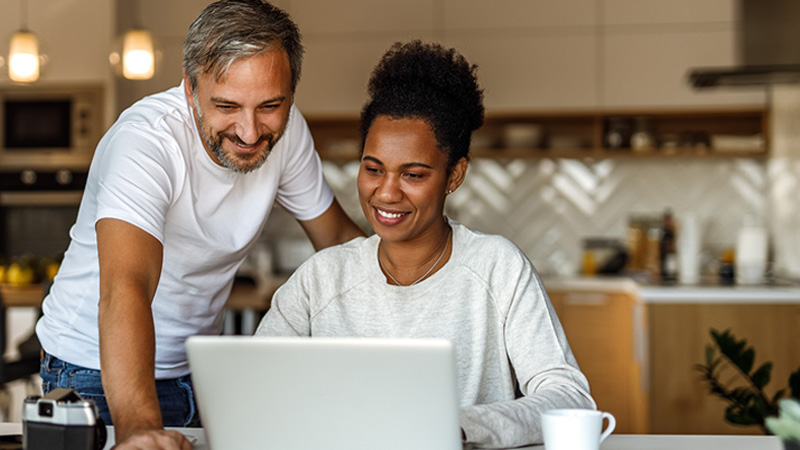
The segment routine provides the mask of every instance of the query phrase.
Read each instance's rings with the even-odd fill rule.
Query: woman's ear
[[[447,188],[448,193],[452,193],[454,191],[458,189],[463,182],[467,171],[468,163],[466,158],[462,157],[456,164],[452,170],[449,176]]]

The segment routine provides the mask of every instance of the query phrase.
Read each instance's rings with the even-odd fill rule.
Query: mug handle
[[[607,412],[602,412],[602,419],[608,419],[608,425],[601,435],[600,438],[600,444],[615,430],[616,422],[615,417],[611,414]]]

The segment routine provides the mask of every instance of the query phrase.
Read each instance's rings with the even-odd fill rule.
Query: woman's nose
[[[395,202],[400,200],[403,196],[399,181],[396,177],[388,176],[382,179],[377,189],[377,194],[380,200],[386,202]]]

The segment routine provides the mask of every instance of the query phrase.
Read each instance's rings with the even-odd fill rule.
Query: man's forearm
[[[118,442],[138,431],[162,428],[162,420],[156,392],[154,374],[154,363],[155,343],[153,322],[149,302],[133,301],[125,302],[101,299],[99,314],[100,351],[103,386],[115,429],[115,434]]]

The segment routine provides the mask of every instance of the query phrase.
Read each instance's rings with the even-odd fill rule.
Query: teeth
[[[388,212],[378,209],[376,209],[378,213],[379,214],[384,217],[394,219],[394,218],[398,218],[404,215],[404,213],[392,213]]]

